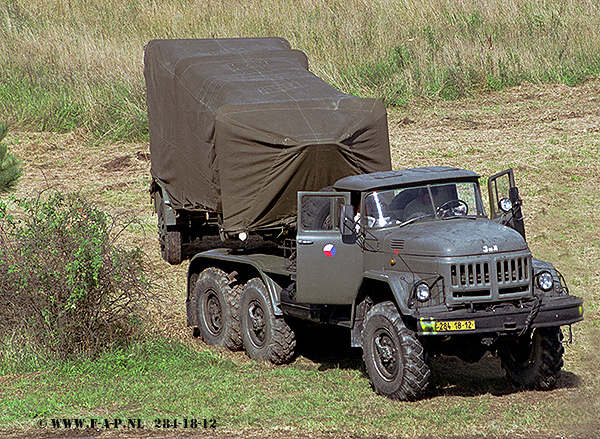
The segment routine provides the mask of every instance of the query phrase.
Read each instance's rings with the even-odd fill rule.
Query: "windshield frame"
[[[370,229],[380,229],[390,227],[401,227],[421,220],[436,221],[460,218],[487,218],[481,193],[479,182],[471,180],[452,180],[454,181],[434,182],[418,185],[394,187],[365,191],[361,197],[360,220],[362,225]],[[425,201],[424,207],[431,203],[427,210],[421,215],[414,214],[411,219],[404,212],[411,203],[418,198]],[[439,208],[445,204],[458,199],[466,194],[470,200],[463,200],[468,207],[466,215],[457,213],[465,210],[461,203],[456,202],[443,211],[451,210],[450,214],[443,216]],[[401,201],[402,209],[394,209],[394,204],[398,198],[406,198]],[[444,189],[446,198],[442,203],[437,194]]]

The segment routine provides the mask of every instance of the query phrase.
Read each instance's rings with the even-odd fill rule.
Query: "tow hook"
[[[568,340],[567,340],[564,342],[568,345],[572,344],[573,340],[572,325],[570,325],[568,326],[569,334]]]

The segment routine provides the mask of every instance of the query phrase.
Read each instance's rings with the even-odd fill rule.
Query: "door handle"
[[[309,240],[299,239],[297,239],[297,244],[300,245],[311,245],[315,242]]]

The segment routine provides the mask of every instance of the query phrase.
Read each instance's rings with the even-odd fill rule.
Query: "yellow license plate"
[[[435,331],[438,332],[456,331],[469,330],[475,330],[475,320],[470,320],[468,321],[435,321]]]

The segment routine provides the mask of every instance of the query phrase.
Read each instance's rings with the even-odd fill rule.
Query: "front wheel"
[[[424,349],[414,333],[406,328],[394,304],[388,301],[373,306],[366,315],[363,332],[363,357],[368,375],[376,392],[395,400],[413,400],[419,398],[424,392],[427,386],[430,373],[429,369],[424,359]]]
[[[267,289],[261,279],[253,278],[245,285],[242,292],[240,308],[240,323],[243,345],[249,357],[255,360],[269,361],[274,364],[281,364],[288,363],[293,357],[296,344],[295,334],[283,318],[275,316],[271,308]]]
[[[519,386],[534,390],[548,390],[554,388],[558,379],[563,363],[564,348],[562,344],[562,333],[559,327],[538,328],[514,341],[507,344],[498,350],[498,355],[510,381]]]

